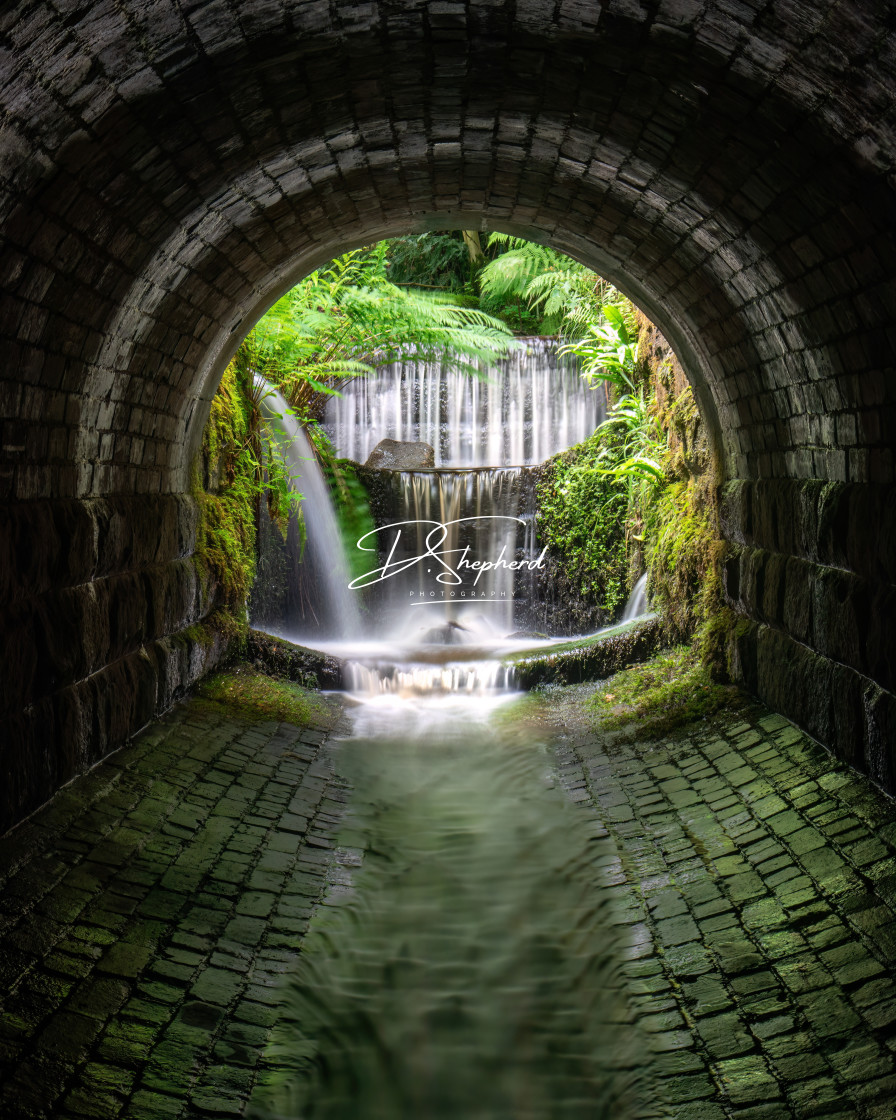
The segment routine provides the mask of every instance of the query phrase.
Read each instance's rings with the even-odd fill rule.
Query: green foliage
[[[497,319],[446,294],[397,287],[388,277],[386,241],[373,248],[348,252],[306,278],[277,302],[249,333],[241,348],[240,362],[280,388],[301,420],[311,419],[323,396],[335,393],[349,378],[365,375],[411,351],[423,361],[450,356],[459,367],[478,374],[480,362],[488,364],[505,355],[512,342],[508,328]]]
[[[623,397],[611,407],[608,417],[597,429],[596,440],[602,446],[597,461],[603,463],[605,472],[624,483],[627,489],[629,512],[640,512],[650,500],[657,486],[665,480],[665,471],[659,460],[665,449],[665,441],[649,410],[643,390]]]
[[[613,730],[637,724],[633,731],[639,735],[661,736],[680,726],[708,716],[721,709],[738,703],[739,695],[737,690],[714,683],[706,666],[701,662],[696,648],[683,645],[660,653],[646,663],[622,671],[612,676],[590,699],[589,706],[602,729]]]
[[[627,568],[624,518],[627,506],[626,488],[603,467],[606,441],[593,435],[589,440],[561,454],[550,461],[537,488],[538,534],[540,542],[548,547],[582,597],[612,614],[625,602],[627,594],[626,578]]]
[[[495,232],[488,241],[489,250],[501,250],[483,269],[479,275],[481,306],[505,317],[518,330],[533,330],[544,334],[557,332],[573,338],[600,313],[601,302],[616,292],[595,273],[557,250],[526,240]]]
[[[299,727],[332,725],[333,714],[319,694],[291,682],[272,679],[244,665],[240,665],[234,669],[213,675],[202,683],[198,693],[205,698],[228,706],[241,718],[249,722],[272,721],[288,723]]]
[[[254,574],[256,503],[262,483],[253,415],[244,372],[233,362],[227,369],[212,403],[211,414],[204,433],[202,452],[205,479],[196,479],[194,490],[199,508],[196,554],[216,588],[217,602],[244,617],[246,597]]]
[[[564,345],[560,352],[574,355],[579,359],[582,376],[592,381],[602,381],[611,384],[618,394],[634,394],[644,378],[644,371],[639,360],[639,348],[634,306],[628,301],[600,304],[598,315],[588,322],[582,336]]]
[[[712,509],[693,480],[671,482],[662,489],[647,511],[648,565],[655,604],[662,612],[672,632],[684,637],[703,625],[721,605],[720,565],[725,546],[718,536]]]
[[[455,294],[469,290],[470,280],[470,259],[460,231],[430,232],[391,239],[388,243],[387,262],[389,279],[393,284],[445,289]]]

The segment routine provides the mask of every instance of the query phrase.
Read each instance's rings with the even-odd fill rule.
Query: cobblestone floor
[[[639,1014],[654,1036],[675,1120],[749,1120],[891,1118],[896,1116],[896,804],[780,718],[755,704],[675,740],[617,747],[598,742],[582,721],[579,700],[595,686],[567,690],[558,710],[566,733],[559,746],[564,781],[575,800],[592,801],[619,851],[617,882],[626,895],[637,946],[629,970]]]
[[[217,703],[195,700],[174,710],[128,747],[61,792],[53,803],[0,842],[0,974],[4,999],[0,1019],[0,1116],[7,1120],[41,1117],[152,1120],[182,1116],[231,1116],[243,1113],[278,1001],[277,984],[307,926],[311,905],[321,892],[343,797],[317,753],[326,732],[271,723],[251,726]]]
[[[222,706],[197,700],[178,708],[0,843],[1,1115],[9,1120],[45,1117],[97,1120],[243,1115],[279,1000],[278,988],[325,883],[345,796],[320,754],[325,730],[240,722]],[[548,696],[563,780],[575,801],[591,802],[620,852],[616,877],[637,944],[628,968],[640,1015],[655,1038],[675,1120],[896,1118],[896,805],[777,717],[754,705],[674,740],[625,746],[598,741],[581,720],[579,701],[592,685]]]

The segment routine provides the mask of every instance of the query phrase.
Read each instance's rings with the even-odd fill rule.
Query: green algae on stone
[[[726,707],[737,707],[743,695],[735,688],[715,683],[692,647],[678,646],[655,655],[650,661],[625,669],[611,677],[588,701],[589,710],[596,716],[600,728],[614,730],[630,726],[637,729],[639,735],[659,735],[712,714]]]
[[[198,691],[201,697],[226,705],[242,718],[251,721],[275,721],[299,726],[332,727],[338,714],[318,693],[289,681],[275,680],[245,665],[240,665],[235,668],[215,675],[203,682]]]

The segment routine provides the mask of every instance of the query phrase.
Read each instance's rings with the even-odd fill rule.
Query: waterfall
[[[301,513],[306,529],[306,538],[301,558],[304,577],[315,591],[312,602],[307,604],[301,629],[326,638],[352,638],[362,633],[357,598],[349,588],[350,576],[346,562],[343,543],[329,490],[304,428],[291,413],[285,397],[265,383],[261,411],[285,457],[294,490],[302,494]]]
[[[523,339],[508,357],[481,372],[481,379],[460,371],[445,361],[421,362],[410,356],[378,371],[374,377],[356,379],[328,403],[323,424],[338,454],[363,463],[381,438],[424,442],[434,446],[436,467],[468,467],[536,464],[590,436],[605,416],[604,392],[587,388],[571,358],[558,356],[556,340],[535,337]]]
[[[375,532],[378,555],[387,558],[388,568],[380,569],[384,577],[374,587],[379,615],[387,631],[427,634],[447,625],[444,641],[456,644],[466,632],[504,636],[514,629],[517,578],[540,565],[535,550],[533,487],[528,481],[524,467],[459,470],[442,469],[394,472],[393,483],[393,517]]]
[[[647,573],[645,572],[637,581],[626,605],[620,621],[624,622],[639,618],[649,612],[649,606],[646,593]]]

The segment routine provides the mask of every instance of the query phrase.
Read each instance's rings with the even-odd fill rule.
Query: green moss
[[[357,475],[358,465],[351,460],[336,458],[330,453],[322,455],[321,462],[334,502],[334,506],[343,546],[343,551],[352,579],[363,576],[369,565],[368,555],[356,547],[357,541],[376,527],[370,507],[369,495]]]
[[[721,605],[721,565],[727,548],[718,536],[714,507],[707,500],[696,480],[670,482],[662,489],[646,512],[648,572],[654,605],[661,611],[672,634],[683,638],[703,626]]]
[[[239,620],[245,620],[245,603],[254,574],[257,512],[260,467],[257,443],[257,420],[248,383],[248,374],[235,363],[230,363],[212,402],[211,412],[204,434],[200,462],[194,475],[194,492],[200,513],[195,554],[206,570],[216,603],[226,608]]]
[[[595,604],[612,616],[625,601],[628,593],[625,528],[626,489],[619,481],[601,472],[604,462],[598,463],[598,456],[605,444],[593,437],[550,460],[537,487],[538,535],[541,544],[546,545],[568,578],[572,589],[586,602]]]
[[[226,705],[242,718],[252,722],[276,721],[301,726],[332,726],[335,715],[320,694],[290,682],[270,678],[245,665],[241,665],[232,670],[214,675],[203,682],[199,689],[199,696]]]
[[[714,682],[706,665],[701,662],[698,650],[690,646],[678,646],[657,655],[643,664],[626,669],[609,678],[603,687],[593,694],[588,703],[600,728],[613,730],[635,725],[637,734],[662,735],[682,725],[707,716],[726,707],[738,706],[741,694],[737,690]]]

